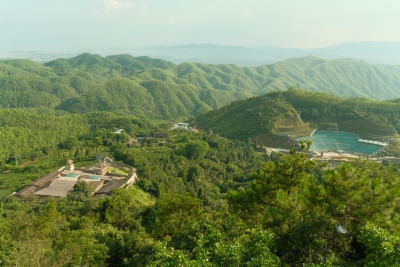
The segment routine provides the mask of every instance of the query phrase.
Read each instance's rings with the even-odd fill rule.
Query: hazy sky
[[[125,48],[149,46],[168,46],[184,44],[198,44],[207,43],[236,46],[256,46],[273,45],[285,47],[311,48],[327,46],[344,42],[381,41],[400,42],[400,1],[396,0],[278,0],[142,0],[0,0],[0,50],[11,49],[66,49],[105,48],[120,47]]]

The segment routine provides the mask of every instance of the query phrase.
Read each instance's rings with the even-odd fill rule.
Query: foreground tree
[[[180,231],[188,224],[196,220],[202,214],[203,210],[200,203],[199,199],[191,197],[187,195],[176,195],[166,194],[161,196],[161,197],[156,204],[154,209],[155,221],[152,227],[153,231],[153,235],[157,237],[171,236]]]
[[[93,186],[80,178],[78,178],[78,180],[76,184],[74,185],[72,190],[68,192],[67,196],[69,200],[76,201],[84,201],[92,196],[94,190]]]
[[[315,251],[319,251],[319,255],[324,263],[334,258],[340,263],[350,260],[357,261],[364,257],[365,252],[360,245],[358,239],[361,230],[369,221],[387,227],[392,230],[398,228],[399,219],[397,215],[400,204],[397,200],[400,195],[400,184],[396,174],[389,171],[380,164],[364,160],[358,160],[350,164],[345,164],[334,170],[326,171],[321,183],[317,183],[310,178],[304,187],[304,204],[313,208],[307,210],[306,219],[313,231],[309,232],[314,238]]]
[[[388,231],[369,222],[361,231],[360,242],[366,246],[366,256],[365,265],[375,267],[394,266],[400,266],[400,236],[394,236]]]
[[[277,248],[280,258],[291,266],[299,266],[303,264],[333,264],[341,265],[363,261],[365,250],[358,240],[362,228],[369,222],[386,227],[392,231],[396,231],[399,226],[399,220],[397,212],[400,208],[400,183],[396,174],[380,164],[364,160],[359,160],[341,166],[334,170],[326,170],[321,174],[321,169],[314,162],[307,159],[303,153],[288,155],[281,155],[277,161],[265,163],[259,172],[252,175],[253,180],[249,188],[231,192],[228,197],[231,207],[236,211],[251,225],[261,225],[267,228],[271,228],[277,236]]]
[[[300,184],[308,178],[311,172],[315,171],[317,167],[316,163],[308,160],[306,155],[301,153],[287,155],[279,154],[277,159],[273,161],[262,163],[260,170],[251,174],[250,176],[252,180],[251,184],[249,188],[232,191],[228,194],[228,199],[232,208],[246,218],[249,224],[260,224],[271,227],[278,227],[286,228],[285,224],[293,218],[299,217],[299,213],[301,209],[299,195]]]

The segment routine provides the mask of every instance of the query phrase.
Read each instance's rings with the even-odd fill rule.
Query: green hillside
[[[70,59],[58,59],[42,65],[28,60],[0,60],[0,106],[4,108],[35,108],[44,107],[76,113],[106,110],[121,113],[127,113],[149,118],[175,119],[196,115],[225,105],[235,100],[261,95],[270,92],[283,91],[292,86],[316,92],[326,92],[334,95],[350,97],[365,97],[380,100],[400,97],[400,66],[371,65],[359,60],[348,59],[336,60],[324,60],[313,57],[295,58],[267,65],[252,68],[229,64],[221,64],[217,65],[187,62],[177,65],[163,60],[146,57],[133,57],[129,55],[118,55],[105,57],[86,53]]]
[[[400,129],[400,105],[389,101],[378,101],[365,98],[350,98],[333,96],[326,93],[317,93],[298,89],[293,87],[284,92],[276,92],[244,100],[235,101],[228,105],[196,117],[195,124],[206,130],[212,129],[212,131],[221,135],[245,141],[249,138],[273,144],[276,142],[285,147],[279,137],[288,133],[305,132],[313,128],[325,129],[328,123],[338,123],[339,129],[377,137],[396,137]]]
[[[279,97],[280,94],[274,93],[248,99],[235,101],[228,105],[201,115],[197,117],[195,121],[204,129],[211,128],[215,133],[236,139],[246,140],[259,134],[264,133],[274,134],[277,132],[288,132],[310,130],[309,126],[301,120],[298,112],[284,99]]]

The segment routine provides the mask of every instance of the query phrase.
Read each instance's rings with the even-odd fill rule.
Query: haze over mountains
[[[294,57],[298,57],[313,56],[325,59],[334,59],[349,58],[360,59],[368,63],[375,64],[379,64],[400,65],[400,42],[353,42],[351,43],[343,43],[327,47],[311,49],[287,48],[272,46],[255,47],[225,46],[210,44],[188,45],[182,45],[167,47],[150,47],[128,48],[129,44],[119,48],[77,50],[57,51],[56,49],[52,51],[24,51],[0,50],[0,59],[30,59],[42,63],[62,57],[65,58],[70,58],[85,52],[95,53],[104,56],[119,54],[129,54],[135,56],[146,56],[163,59],[178,64],[184,62],[195,62],[213,64],[237,64],[243,66],[258,66],[264,64],[268,64]]]
[[[360,59],[373,64],[400,64],[400,43],[380,42],[365,42],[357,43],[354,42],[350,43],[343,43],[327,47],[311,49],[287,48],[274,46],[252,47],[246,47],[222,46],[210,44],[192,45],[185,45],[169,47],[161,47],[139,48],[131,50],[131,55],[146,55],[153,57],[161,58],[175,63],[190,62],[198,62],[214,64],[228,63],[232,63],[244,66],[255,66],[272,63],[290,58],[297,57],[313,56],[325,59],[334,59],[349,58]]]

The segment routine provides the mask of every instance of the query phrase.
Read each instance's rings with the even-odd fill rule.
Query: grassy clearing
[[[113,167],[109,167],[108,171],[109,173],[113,173],[121,175],[128,175],[128,171],[127,173],[124,169]]]

